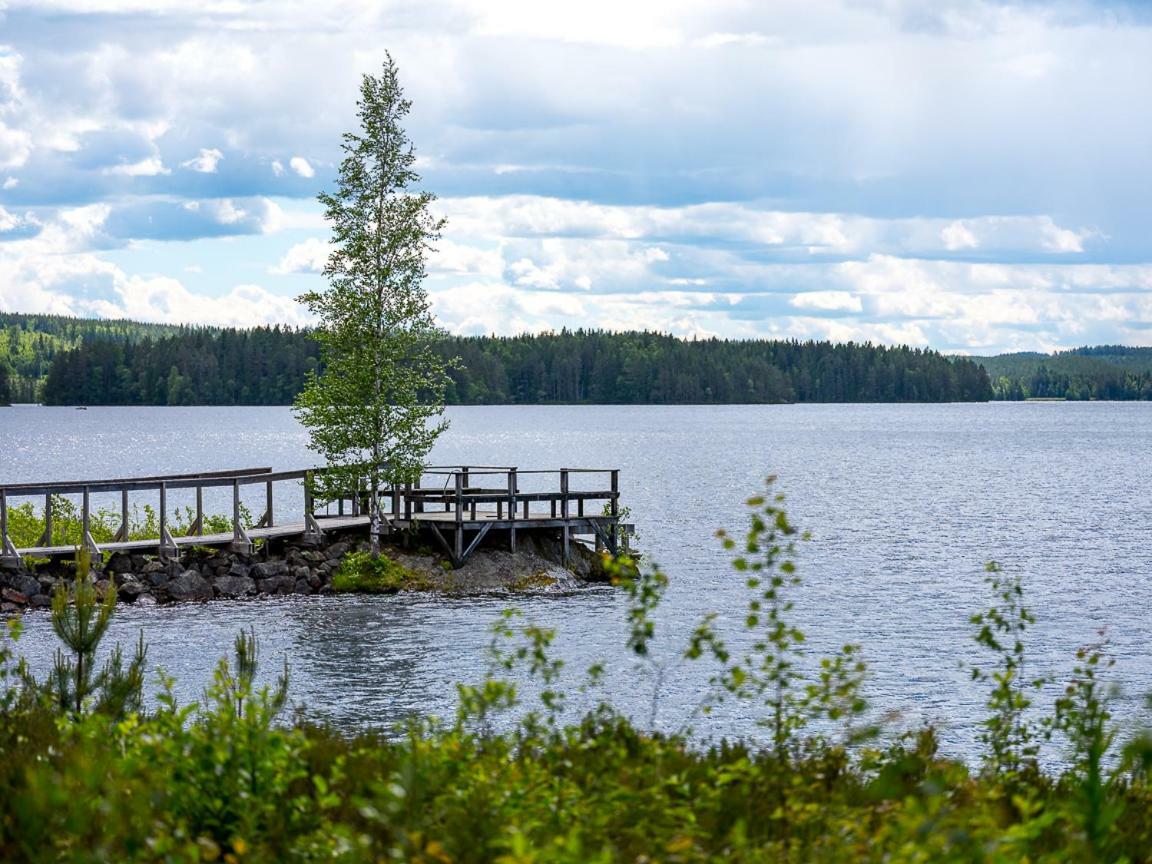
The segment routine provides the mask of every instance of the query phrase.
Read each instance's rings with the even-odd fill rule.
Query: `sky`
[[[509,334],[562,328],[654,329],[691,337],[834,339],[898,343],[977,354],[1107,343],[1152,344],[1152,0],[707,0],[556,0],[333,0],[0,0],[0,309],[212,325],[308,324],[294,297],[321,285],[329,233],[315,195],[334,186],[342,133],[354,130],[358,83],[391,52],[413,107],[407,123],[425,188],[448,223],[424,283],[442,326],[459,334]]]

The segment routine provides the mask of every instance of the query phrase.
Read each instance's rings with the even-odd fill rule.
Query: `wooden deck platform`
[[[370,509],[374,497],[387,530],[424,533],[438,543],[455,567],[461,567],[492,531],[504,532],[509,547],[515,551],[519,534],[552,531],[561,540],[566,558],[574,536],[587,536],[598,547],[617,553],[623,533],[632,527],[620,524],[618,470],[568,469],[533,471],[487,466],[453,466],[427,469],[419,483],[375,489],[359,488],[325,505],[336,514],[316,512],[311,491],[316,471],[274,472],[266,468],[109,480],[0,486],[0,566],[21,567],[25,557],[46,558],[75,556],[78,546],[52,544],[54,511],[61,496],[80,496],[81,545],[93,554],[128,552],[174,558],[182,547],[219,547],[250,552],[255,542],[280,539],[319,542],[326,533],[371,528]],[[44,536],[32,547],[16,548],[8,536],[8,502],[23,498],[43,498]],[[112,542],[96,544],[90,532],[92,494],[118,494],[122,524]],[[133,541],[129,493],[157,493],[160,537]],[[231,532],[204,534],[204,489],[232,489]],[[176,536],[169,530],[169,495],[178,491],[194,492],[196,517],[186,534]],[[243,526],[242,490],[254,486],[264,487],[265,511],[254,527]],[[273,501],[276,489],[290,484],[303,494],[298,518],[277,522],[274,515],[287,509]],[[609,489],[571,489],[571,477],[608,474]],[[545,488],[520,489],[526,478]]]

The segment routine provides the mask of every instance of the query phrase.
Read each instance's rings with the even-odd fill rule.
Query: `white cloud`
[[[299,156],[294,156],[289,161],[289,165],[294,172],[298,175],[305,178],[311,178],[315,176],[315,171],[311,164],[304,158]]]
[[[790,301],[791,305],[799,309],[809,309],[827,311],[861,312],[863,308],[860,298],[852,293],[841,291],[814,291],[796,295]]]
[[[279,275],[298,273],[322,273],[332,249],[329,244],[319,239],[311,238],[289,248],[278,264],[272,268],[271,272]]]
[[[175,0],[9,0],[22,22],[0,54],[0,171],[20,175],[20,188],[3,183],[9,228],[0,257],[19,277],[0,288],[5,303],[90,309],[94,292],[120,309],[119,288],[140,277],[132,295],[147,307],[187,308],[172,284],[152,284],[156,245],[139,254],[133,240],[281,231],[288,240],[263,266],[274,273],[316,272],[325,256],[317,210],[264,195],[305,194],[317,166],[336,164],[341,133],[352,128],[359,73],[378,68],[384,44],[395,53],[414,110],[409,121],[427,188],[440,194],[449,230],[429,264],[430,283],[451,327],[517,329],[590,323],[663,327],[686,333],[805,335],[939,340],[942,345],[1050,345],[1099,333],[1115,341],[1149,339],[1147,270],[1108,261],[1149,261],[1149,115],[1135,111],[1152,70],[1152,30],[1079,0],[1061,4],[907,0],[743,0],[532,4],[521,0],[436,0],[387,6],[350,0],[334,15],[320,4],[210,2],[193,7]],[[216,171],[225,152],[229,169],[211,181],[213,200],[196,198],[188,171]],[[268,241],[235,237],[222,247],[249,261],[268,254]],[[94,250],[120,243],[115,274]],[[79,189],[90,206],[59,205]],[[26,209],[43,223],[29,240]]]
[[[15,188],[19,185],[19,181],[16,177],[9,176],[4,180],[3,184],[0,184],[0,188],[6,191]]]
[[[693,44],[706,49],[730,46],[758,47],[768,44],[770,40],[764,35],[760,33],[713,33],[695,40]]]
[[[223,154],[219,149],[213,148],[201,148],[198,156],[181,163],[181,167],[200,173],[215,173],[219,163],[223,158]]]
[[[118,273],[113,283],[117,299],[110,301],[98,301],[90,307],[102,317],[125,317],[162,323],[195,323],[218,326],[249,327],[260,324],[285,323],[299,326],[308,322],[303,311],[292,299],[272,294],[260,286],[247,284],[236,286],[224,296],[212,297],[192,292],[176,279],[165,277],[126,277]]]
[[[103,173],[107,175],[130,177],[145,177],[170,174],[170,170],[164,166],[162,160],[157,157],[149,157],[133,163],[124,163],[104,168]]]
[[[953,251],[978,248],[979,244],[977,237],[963,222],[958,221],[949,224],[942,229],[940,235],[946,250]]]

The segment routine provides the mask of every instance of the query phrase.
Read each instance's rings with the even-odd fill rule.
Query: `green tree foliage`
[[[992,397],[992,386],[980,367],[965,359],[947,358],[933,351],[852,343],[740,340],[684,340],[656,333],[581,330],[506,338],[490,337],[446,338],[436,348],[444,362],[459,357],[461,365],[450,369],[445,396],[450,404],[764,404],[786,402],[912,402],[983,401]],[[320,368],[317,344],[306,332],[259,328],[252,330],[191,331],[167,338],[124,344],[95,341],[56,356],[43,397],[50,404],[288,404],[303,385],[306,373]],[[178,380],[178,394],[169,389]]]
[[[92,320],[53,315],[25,314],[0,312],[0,369],[8,367],[12,402],[36,402],[41,400],[41,388],[56,355],[92,341],[134,342],[146,337],[154,338],[184,332],[188,329],[168,325],[148,324],[123,320]]]
[[[95,339],[55,356],[43,388],[43,399],[47,404],[128,405],[289,405],[296,396],[308,374],[318,368],[318,346],[310,334],[288,328],[264,327],[243,330],[186,329],[166,338],[142,337],[136,341]]]
[[[0,406],[8,405],[12,400],[12,390],[10,380],[10,374],[6,365],[0,361]]]
[[[320,322],[313,334],[321,346],[322,371],[309,375],[296,402],[296,415],[311,434],[310,446],[323,457],[329,469],[317,490],[322,498],[358,489],[366,479],[370,489],[417,478],[438,435],[447,427],[442,417],[447,364],[434,348],[442,336],[434,321],[423,285],[426,258],[444,223],[430,213],[431,193],[414,191],[420,179],[414,169],[415,153],[401,123],[411,108],[399,84],[396,65],[389,55],[379,76],[364,75],[358,103],[359,133],[346,133],[336,192],[319,195],[332,231],[333,250],[323,271],[330,285],[299,298]],[[372,493],[370,506],[372,554],[378,556],[382,519],[378,496]]]
[[[1001,400],[1020,400],[1031,398],[1082,400],[1152,400],[1152,348],[1138,348],[1121,346],[1098,346],[1074,349],[1053,354],[1019,353],[973,359],[981,363],[991,376],[994,398]]]

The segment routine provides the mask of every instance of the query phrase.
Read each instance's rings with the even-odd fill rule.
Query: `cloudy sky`
[[[219,324],[307,323],[293,298],[319,281],[328,235],[314,196],[333,183],[341,133],[352,128],[358,80],[391,50],[414,108],[409,122],[425,183],[449,224],[426,283],[441,322],[456,333],[506,333],[576,326],[662,329],[685,335],[786,336],[901,342],[976,353],[1110,342],[1152,345],[1152,3],[1147,0],[694,0],[579,0],[428,0],[308,2],[304,0],[0,0],[0,309]]]

